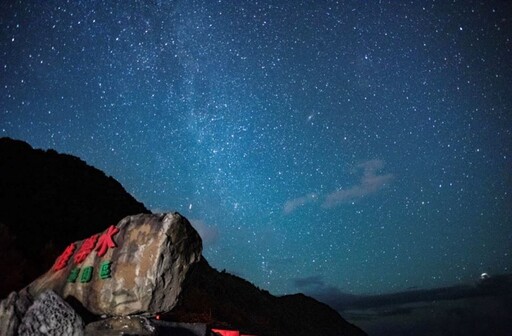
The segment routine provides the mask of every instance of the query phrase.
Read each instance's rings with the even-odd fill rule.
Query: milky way
[[[3,1],[0,7],[0,135],[28,141],[32,146],[76,155],[120,181],[127,190],[153,211],[178,211],[191,220],[204,238],[206,257],[215,268],[228,270],[276,294],[303,292],[385,293],[414,287],[427,288],[477,280],[483,271],[491,275],[511,271],[512,223],[512,84],[512,4],[504,1],[414,1],[163,1],[33,1]]]

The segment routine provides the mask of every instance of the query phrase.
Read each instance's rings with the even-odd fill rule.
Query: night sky
[[[36,147],[75,155],[117,179],[131,194],[154,212],[177,211],[191,220],[204,238],[204,255],[212,266],[232,272],[275,294],[322,291],[358,294],[379,294],[415,288],[430,288],[477,281],[483,271],[491,275],[512,272],[512,3],[508,1],[291,1],[109,0],[27,1],[3,0],[0,5],[0,135],[23,140]]]

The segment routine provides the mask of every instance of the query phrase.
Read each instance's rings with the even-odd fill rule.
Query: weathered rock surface
[[[80,316],[76,314],[72,307],[61,298],[54,292],[50,290],[41,294],[30,307],[24,316],[18,329],[18,336],[61,336],[65,335],[74,336],[82,336],[84,333],[84,324]]]
[[[0,336],[9,336],[16,335],[20,324],[25,314],[29,308],[32,303],[32,299],[27,291],[20,291],[19,293],[13,292],[4,300],[0,302]]]
[[[63,298],[77,300],[89,311],[97,315],[120,316],[143,313],[148,315],[170,311],[177,304],[186,275],[191,265],[200,260],[202,248],[201,238],[186,219],[176,212],[167,214],[144,214],[127,217],[102,233],[69,245],[50,270],[27,287],[33,298],[50,288]]]

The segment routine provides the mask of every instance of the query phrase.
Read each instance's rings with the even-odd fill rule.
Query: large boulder
[[[50,288],[66,300],[77,301],[88,311],[98,315],[121,316],[144,313],[149,315],[172,310],[177,303],[189,268],[201,259],[202,245],[200,237],[185,217],[177,213],[166,214],[143,214],[124,218],[115,226],[111,226],[105,231],[78,242],[70,244],[56,261],[54,265],[49,271],[29,285],[27,289],[34,298]]]

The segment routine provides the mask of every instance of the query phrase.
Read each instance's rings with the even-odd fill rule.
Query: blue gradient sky
[[[512,5],[505,1],[366,1],[75,1],[3,1],[0,6],[0,135],[25,140],[35,147],[73,154],[117,179],[132,194],[153,211],[178,211],[193,221],[205,239],[205,256],[214,267],[231,271],[276,294],[328,289],[355,294],[392,292],[413,287],[429,288],[476,280],[483,271],[492,274],[511,272],[512,263],[512,88]]]

